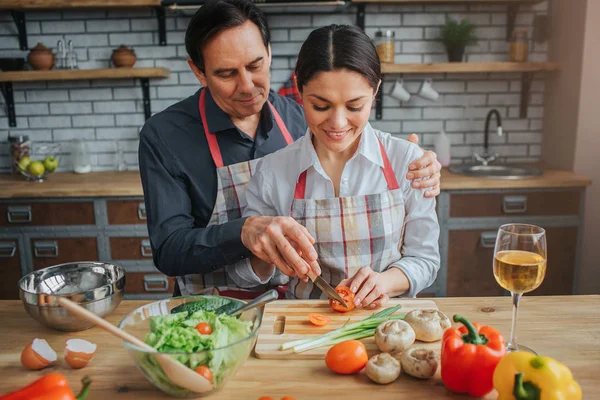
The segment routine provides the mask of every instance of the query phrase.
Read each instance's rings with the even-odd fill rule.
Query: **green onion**
[[[392,315],[402,307],[399,305],[393,307],[389,307],[358,322],[351,324],[346,323],[341,327],[325,334],[306,339],[292,341],[285,343],[280,346],[281,350],[293,349],[294,353],[298,353],[324,346],[330,346],[348,340],[354,340],[363,338],[373,336],[378,325],[383,322],[389,320],[396,320],[403,319],[405,314]]]

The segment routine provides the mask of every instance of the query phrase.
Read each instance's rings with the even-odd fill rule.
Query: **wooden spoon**
[[[127,332],[117,327],[105,320],[87,310],[76,303],[63,297],[58,297],[56,301],[63,307],[79,317],[87,320],[114,335],[136,346],[153,353],[158,362],[169,379],[175,384],[181,387],[197,393],[203,393],[213,390],[213,384],[201,375],[174,359],[165,354],[157,353],[155,349],[141,340]]]

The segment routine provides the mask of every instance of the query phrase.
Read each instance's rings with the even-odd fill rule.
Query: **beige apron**
[[[260,158],[225,166],[224,167],[216,136],[209,132],[206,115],[205,105],[206,89],[200,93],[199,108],[201,117],[210,152],[216,166],[218,185],[216,200],[211,217],[208,225],[222,224],[232,220],[241,218],[244,209],[247,205],[245,192],[247,184],[254,173],[257,164]],[[255,298],[267,289],[267,284],[262,288],[257,288],[251,291],[238,287],[228,275],[224,267],[212,273],[184,275],[177,278],[179,287],[182,295],[209,294],[215,294],[244,299]],[[287,144],[291,144],[293,140],[279,114],[269,101],[269,106],[277,124]]]
[[[315,239],[315,248],[319,257],[323,278],[335,288],[341,280],[354,276],[361,267],[370,266],[375,272],[382,272],[391,264],[401,259],[401,248],[404,230],[405,209],[403,195],[382,143],[378,139],[384,164],[382,171],[387,183],[389,190],[378,194],[323,199],[317,200],[305,199],[306,179],[306,171],[302,172],[297,183],[291,210],[291,216],[306,228]],[[295,278],[290,283],[286,292],[286,298],[327,298],[311,281],[305,282]]]

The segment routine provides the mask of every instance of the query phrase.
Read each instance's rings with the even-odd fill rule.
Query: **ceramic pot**
[[[133,49],[130,49],[123,45],[113,51],[111,59],[115,67],[133,67],[137,59],[137,58]]]
[[[447,48],[447,50],[448,58],[449,62],[462,62],[464,58],[465,48],[464,46],[455,46],[457,47]]]
[[[54,66],[55,62],[55,56],[52,52],[52,50],[41,43],[38,43],[35,47],[31,49],[27,56],[27,60],[31,67],[35,70],[50,70]]]

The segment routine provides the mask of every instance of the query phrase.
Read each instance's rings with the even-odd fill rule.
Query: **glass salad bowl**
[[[256,309],[248,310],[233,318],[225,313],[242,305],[244,301],[226,297],[205,295],[172,298],[153,302],[137,308],[125,316],[119,323],[119,327],[153,347],[156,351],[152,352],[124,341],[125,348],[145,377],[159,389],[171,396],[186,398],[195,398],[207,396],[221,389],[247,359],[255,344],[263,315]],[[201,393],[192,391],[177,385],[169,379],[154,356],[156,353],[167,355],[177,360],[206,378],[210,382],[209,389]]]
[[[46,180],[50,174],[54,172],[59,167],[61,146],[59,143],[39,144],[34,143],[32,147],[32,155],[20,159],[18,163],[16,163],[17,169],[28,181],[42,182]]]

